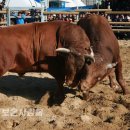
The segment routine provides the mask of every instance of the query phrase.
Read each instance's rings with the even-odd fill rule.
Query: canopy
[[[73,1],[76,5],[77,6],[79,7],[86,6],[81,0],[73,0]]]
[[[48,0],[51,1],[62,1],[66,2],[65,5],[65,7],[78,7],[87,6],[80,0]],[[42,0],[37,0],[35,1],[40,2]]]
[[[65,7],[76,7],[77,5],[72,1],[68,2],[70,3],[65,3]]]
[[[65,7],[78,7],[87,6],[80,0],[70,0],[70,2],[66,3],[65,2]]]
[[[37,7],[41,7],[41,4],[37,2],[34,0],[6,0],[5,7],[13,8],[11,7],[16,8],[26,8]]]

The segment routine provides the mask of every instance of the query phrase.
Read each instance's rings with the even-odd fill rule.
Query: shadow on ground
[[[39,103],[42,97],[47,93],[49,94],[48,103],[48,105],[52,105],[53,99],[53,97],[55,93],[57,88],[57,84],[55,79],[45,78],[39,78],[35,77],[27,76],[20,77],[12,75],[8,75],[10,76],[4,76],[0,78],[0,92],[7,95],[8,96],[20,96],[30,100],[35,100],[35,103]],[[68,93],[76,93],[73,90],[66,87],[65,90],[65,94]],[[57,101],[55,102],[59,104],[62,103],[64,101],[64,97],[63,99],[56,99]]]

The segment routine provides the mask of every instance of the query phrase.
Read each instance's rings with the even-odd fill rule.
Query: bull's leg
[[[117,85],[117,84],[114,80],[114,78],[115,74],[114,76],[115,68],[113,68],[109,74],[108,76],[110,83],[110,87],[114,89],[117,89],[119,85]]]
[[[63,84],[64,82],[64,76],[63,78],[60,74],[60,78],[59,76],[56,77],[55,75],[56,82],[57,80],[57,86],[58,84],[57,89],[55,93],[51,93],[50,97],[48,101],[48,105],[50,105],[51,106],[55,104],[59,105],[63,102],[65,97]]]
[[[51,106],[55,104],[55,105],[59,105],[63,102],[64,98],[65,98],[64,93],[63,81],[55,79],[57,80],[58,87],[57,85],[57,87],[56,92],[52,92],[51,91],[50,96],[48,100],[48,105]]]
[[[1,65],[0,66],[0,76],[2,76],[9,70],[9,66],[7,62],[7,64],[3,63],[4,65],[5,66]],[[1,62],[1,64],[2,64],[2,63]]]
[[[115,84],[113,80],[113,76],[111,72],[108,77],[110,82],[110,87],[113,88],[114,88],[114,84]]]
[[[114,76],[113,76],[113,73],[112,73],[113,71],[108,76],[110,82],[110,86],[115,92],[120,92],[120,88],[119,88],[119,85],[113,80]],[[115,70],[114,70],[115,71]]]
[[[64,98],[64,87],[63,86],[64,80],[57,80],[56,78],[58,85],[55,95],[56,98],[62,98],[60,99]]]
[[[21,77],[23,77],[25,73],[23,72],[24,73],[19,73],[17,74]]]
[[[54,73],[53,77],[54,75],[56,82],[57,80],[57,89],[55,93],[55,97],[58,98],[63,98],[64,96],[64,89],[63,85],[65,81],[65,79],[64,70],[60,69],[58,71],[58,68],[56,73]]]
[[[5,69],[0,68],[0,76],[2,76],[8,71],[3,70]]]
[[[123,78],[122,71],[122,63],[120,58],[119,57],[118,63],[115,69],[115,73],[117,82],[118,82],[121,87],[123,91],[123,94],[129,94],[130,93],[130,89],[128,90],[126,83]]]

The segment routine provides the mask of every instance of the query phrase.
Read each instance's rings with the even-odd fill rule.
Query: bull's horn
[[[113,68],[117,65],[117,61],[116,63],[111,63],[106,65],[108,66],[105,68],[109,69]]]
[[[70,53],[70,49],[64,48],[60,48],[56,49],[56,52],[61,52],[66,53]]]
[[[89,54],[85,54],[86,63],[87,62],[91,62],[91,61],[95,62],[94,53],[91,47],[90,48],[91,53]]]
[[[94,57],[94,53],[91,47],[90,46],[90,51],[91,51],[90,55],[93,57]]]

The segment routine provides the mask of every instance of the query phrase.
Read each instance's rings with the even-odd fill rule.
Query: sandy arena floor
[[[109,83],[107,78],[93,88],[89,94],[89,97],[87,101],[84,101],[77,96],[79,92],[72,90],[68,88],[65,88],[66,92],[66,97],[63,103],[59,106],[54,106],[50,107],[47,105],[49,101],[49,96],[50,92],[54,91],[56,87],[56,82],[50,75],[43,73],[28,73],[22,78],[18,77],[17,74],[7,72],[4,76],[0,78],[0,130],[60,130],[130,130],[130,95],[124,95],[115,93],[109,86]],[[119,41],[120,45],[121,55],[123,63],[123,74],[130,90],[130,41]]]

